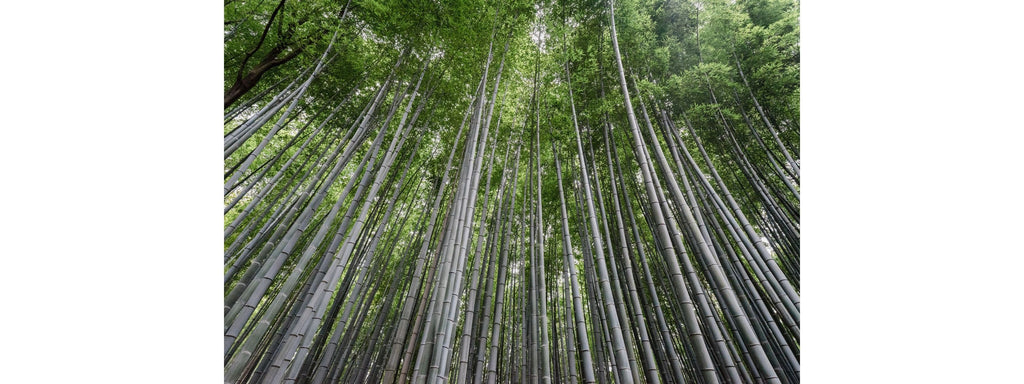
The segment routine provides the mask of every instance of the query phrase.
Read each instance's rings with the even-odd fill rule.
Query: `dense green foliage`
[[[793,0],[675,0],[567,1],[227,0],[224,10],[225,172],[225,382],[674,382],[799,382],[799,12]]]

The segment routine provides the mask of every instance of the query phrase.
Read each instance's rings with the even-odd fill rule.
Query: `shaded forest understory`
[[[225,383],[466,383],[798,383],[800,379],[799,11],[793,0],[569,0],[441,0],[227,0],[224,9],[224,374]]]

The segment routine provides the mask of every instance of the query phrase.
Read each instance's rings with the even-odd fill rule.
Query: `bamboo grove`
[[[799,86],[798,5],[788,0],[596,0],[552,1],[227,0],[225,4],[224,227],[224,382],[229,383],[797,383],[800,377],[799,194]]]

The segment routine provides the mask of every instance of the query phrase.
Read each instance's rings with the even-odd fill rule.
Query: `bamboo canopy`
[[[787,0],[475,1],[320,0],[307,2],[230,0],[225,3],[224,198],[224,383],[798,383],[800,379],[800,267],[799,32],[797,3]]]

